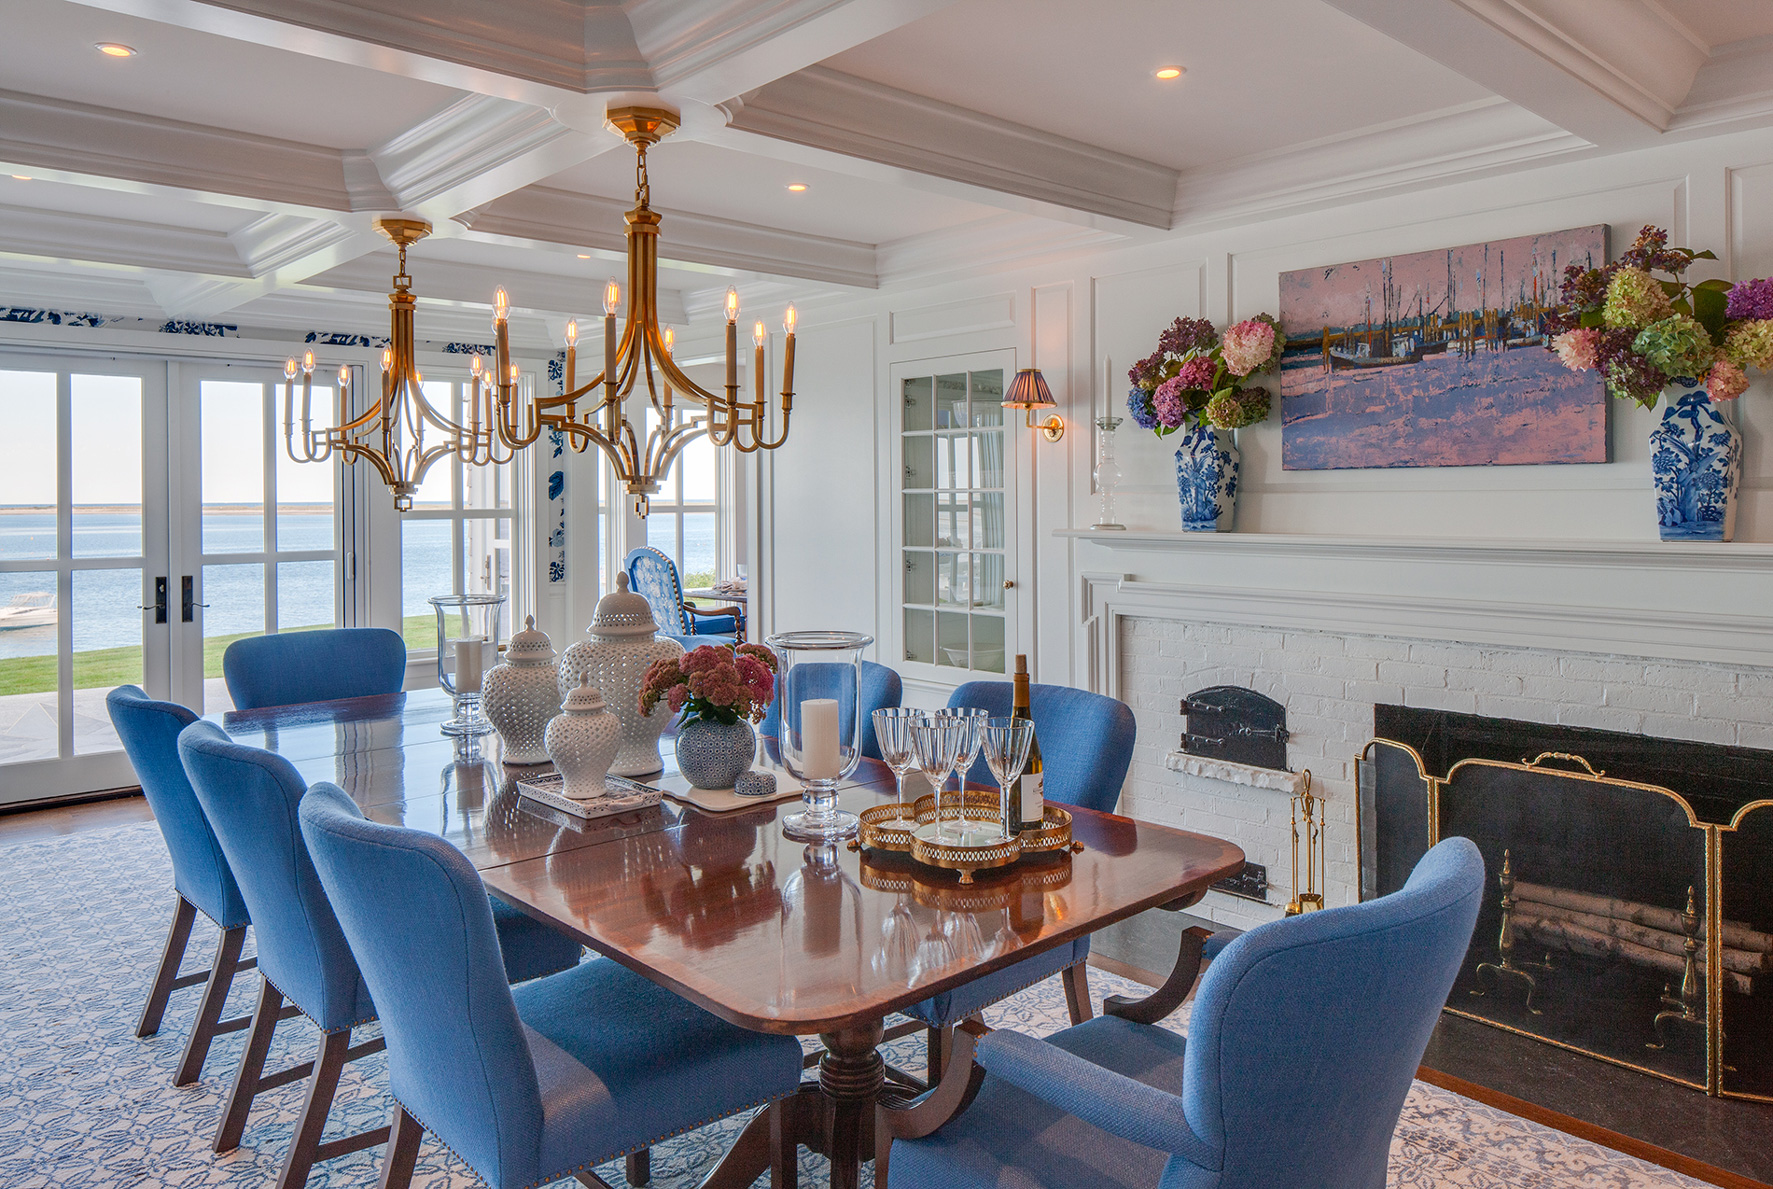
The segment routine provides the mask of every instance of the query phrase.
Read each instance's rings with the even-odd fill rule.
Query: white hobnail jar
[[[576,799],[587,799],[607,795],[606,779],[618,750],[621,727],[617,717],[609,711],[599,689],[582,682],[570,691],[560,707],[560,713],[548,722],[545,733],[546,752],[564,781],[564,795]]]
[[[570,645],[560,660],[558,678],[561,697],[586,678],[603,691],[607,703],[621,724],[620,748],[610,770],[618,775],[636,776],[659,772],[664,768],[658,741],[672,714],[662,701],[649,716],[640,714],[639,696],[646,671],[656,660],[681,658],[685,649],[674,640],[654,637],[657,628],[647,599],[629,590],[627,573],[616,573],[617,589],[600,600],[589,632],[591,639]]]
[[[554,651],[548,636],[534,627],[534,616],[528,616],[525,629],[513,635],[505,651],[505,659],[485,676],[482,693],[483,714],[493,723],[503,742],[503,759],[506,764],[533,765],[549,761],[543,737],[548,723],[559,711],[561,697]]]

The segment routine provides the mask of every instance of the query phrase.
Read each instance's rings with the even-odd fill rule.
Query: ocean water
[[[133,569],[77,571],[73,577],[72,623],[75,651],[141,644],[144,617],[136,606],[144,601],[141,570]],[[206,637],[265,631],[265,566],[250,564],[205,566],[199,597],[210,606],[200,612]],[[403,523],[402,608],[404,615],[429,614],[428,597],[452,589],[450,521],[410,520]],[[279,564],[276,568],[279,625],[284,629],[333,623],[335,575],[331,560]],[[73,553],[76,558],[129,557],[141,552],[140,517],[120,512],[76,512],[73,525]],[[48,513],[0,514],[0,560],[52,560],[56,550],[54,514]],[[257,513],[209,512],[202,519],[203,547],[206,554],[259,552],[264,548],[263,520]],[[333,523],[330,515],[285,511],[278,516],[277,534],[282,550],[330,550],[333,544]],[[684,573],[708,572],[715,568],[715,528],[713,515],[690,515],[684,520]],[[55,654],[58,628],[54,625],[0,631],[0,659]],[[0,573],[0,606],[8,605],[16,594],[56,591],[56,576],[53,571]],[[169,615],[179,614],[179,574],[169,582]],[[673,545],[660,534],[656,542],[669,553]],[[671,522],[662,515],[655,520],[661,529]]]

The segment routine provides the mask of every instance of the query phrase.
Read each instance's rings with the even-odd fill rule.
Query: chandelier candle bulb
[[[810,779],[835,779],[840,775],[839,724],[839,702],[834,699],[809,699],[800,703],[802,746],[804,757],[805,776]]]

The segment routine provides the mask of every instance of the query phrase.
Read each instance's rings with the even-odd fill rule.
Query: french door
[[[0,353],[0,425],[7,427],[6,462],[0,466],[0,806],[136,784],[103,702],[114,687],[130,683],[201,712],[226,707],[219,660],[227,642],[242,635],[336,624],[342,611],[337,463],[297,467],[281,456],[280,419],[274,411],[274,371],[211,364]]]

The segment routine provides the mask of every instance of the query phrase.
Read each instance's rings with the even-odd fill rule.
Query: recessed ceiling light
[[[583,260],[587,260],[591,258],[591,255],[588,253],[579,253],[576,258]]]
[[[27,182],[33,180],[31,175],[17,174],[11,174],[12,179],[23,182]]]
[[[110,43],[97,43],[95,47],[104,55],[116,58],[127,58],[135,56],[138,51],[132,47],[121,43]]]
[[[799,182],[794,182],[787,185],[788,190],[795,193],[804,192],[808,190],[807,184]]]
[[[1161,67],[1155,71],[1155,77],[1160,80],[1171,80],[1181,77],[1185,72],[1185,67],[1171,65]]]

